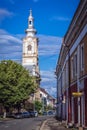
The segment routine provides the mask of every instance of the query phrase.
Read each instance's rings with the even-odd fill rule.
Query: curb
[[[42,124],[40,128],[40,130],[43,130],[45,124],[48,120],[47,118]]]

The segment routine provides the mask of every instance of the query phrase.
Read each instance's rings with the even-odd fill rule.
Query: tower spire
[[[32,10],[30,8],[30,16],[32,16]]]
[[[28,19],[28,29],[26,29],[27,36],[34,36],[36,34],[36,30],[34,28],[34,19],[32,15],[32,10],[30,8],[30,13]]]

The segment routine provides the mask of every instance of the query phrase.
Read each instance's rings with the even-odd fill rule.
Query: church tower
[[[28,71],[29,69],[29,74],[33,76],[39,77],[40,76],[39,73],[38,58],[38,39],[35,35],[36,33],[36,29],[34,27],[34,19],[32,15],[32,10],[30,10],[30,14],[28,18],[28,27],[25,32],[26,32],[26,35],[24,39],[23,37],[23,53],[22,60],[22,64]]]

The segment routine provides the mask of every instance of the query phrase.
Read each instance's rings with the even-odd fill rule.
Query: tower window
[[[32,23],[30,20],[29,22],[30,26]]]
[[[28,50],[29,52],[32,48],[32,46],[30,45],[28,45]]]

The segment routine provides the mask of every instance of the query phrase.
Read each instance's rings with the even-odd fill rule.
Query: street
[[[30,118],[18,119],[14,119],[7,121],[0,121],[0,130],[38,130],[40,127],[42,123],[42,122],[48,118],[50,117],[47,116],[40,116],[42,117]]]

